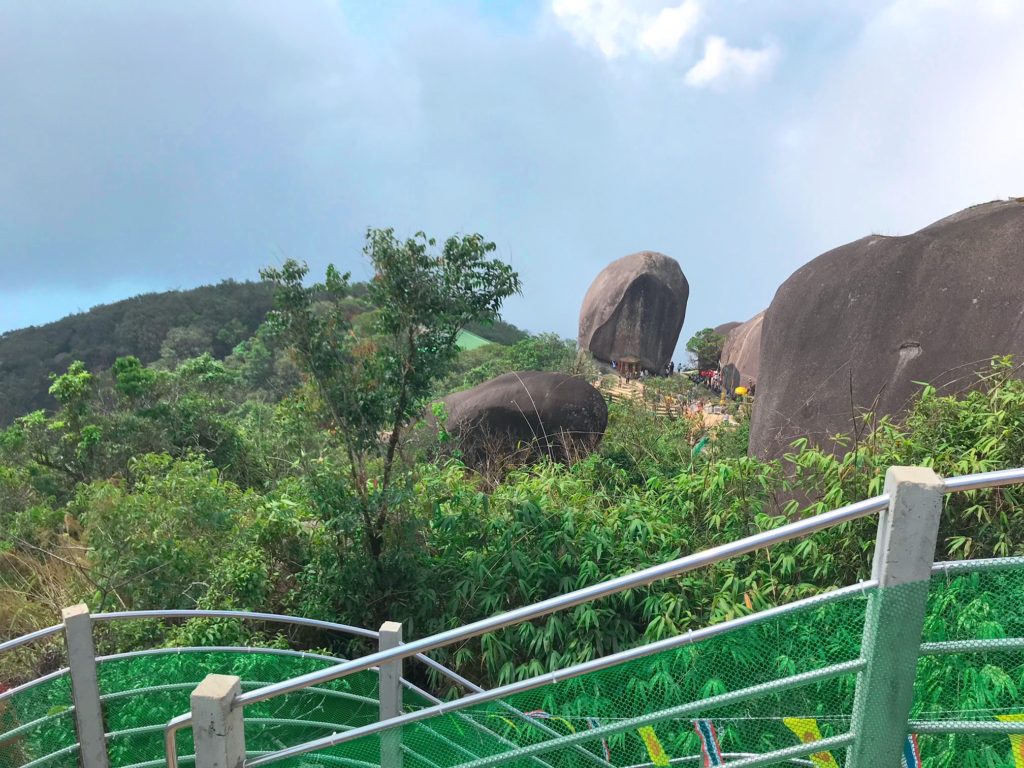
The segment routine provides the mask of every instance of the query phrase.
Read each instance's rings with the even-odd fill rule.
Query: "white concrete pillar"
[[[92,621],[88,607],[83,603],[63,609],[62,615],[71,681],[77,733],[80,746],[80,763],[83,768],[108,768],[109,763],[106,749],[104,719],[99,695],[98,680],[92,631]]]
[[[242,708],[233,708],[234,699],[241,691],[239,676],[209,674],[192,693],[190,698],[196,759],[195,768],[243,768],[245,760],[244,726]]]
[[[846,765],[850,768],[896,768],[899,764],[907,731],[933,561],[941,516],[944,487],[942,479],[931,469],[919,467],[891,467],[886,474],[885,490],[890,496],[889,506],[880,517],[873,563],[873,576],[880,584],[869,599],[863,635],[861,655],[867,666],[858,676],[851,726],[856,741],[848,748]]]
[[[403,667],[403,660],[400,659],[380,665],[379,670],[379,720],[386,720],[402,714],[402,687],[401,682]],[[401,728],[381,732],[380,751],[380,768],[402,768]],[[403,644],[403,629],[400,623],[389,621],[382,624],[379,631],[379,651],[389,650]]]

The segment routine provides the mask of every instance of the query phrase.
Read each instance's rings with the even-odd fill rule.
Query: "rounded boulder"
[[[454,437],[468,466],[496,465],[507,461],[528,462],[545,456],[557,461],[571,461],[586,455],[596,448],[603,436],[608,420],[608,407],[600,392],[581,378],[554,372],[524,371],[503,374],[468,390],[454,393],[443,399],[446,412],[446,430]]]
[[[762,311],[749,320],[733,328],[728,335],[722,351],[721,362],[723,385],[731,392],[742,386],[749,389],[757,384],[760,366],[761,329],[765,312]]]
[[[615,260],[599,273],[587,292],[580,311],[578,340],[579,348],[589,350],[595,358],[607,363],[623,360],[635,361],[650,371],[660,372],[667,364],[675,348],[684,320],[689,291],[688,283],[678,262],[662,253],[643,251]]]
[[[729,321],[713,328],[714,333],[723,337],[726,339],[731,331],[743,323],[739,321]]]
[[[853,440],[835,441],[833,435],[853,435],[864,430],[862,413],[870,410],[877,416],[904,413],[925,381],[946,394],[961,392],[978,382],[978,372],[987,370],[992,356],[1024,355],[1024,201],[1012,200],[976,205],[904,237],[868,236],[821,255],[794,273],[778,290],[763,319],[760,368],[750,439],[750,454],[766,458],[780,456],[794,439],[800,438],[842,454]]]

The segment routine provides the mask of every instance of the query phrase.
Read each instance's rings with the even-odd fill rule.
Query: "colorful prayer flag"
[[[523,713],[528,717],[539,719],[548,719],[560,722],[564,724],[570,733],[574,733],[577,731],[570,722],[564,718],[551,715],[551,714],[543,710],[535,710]]]
[[[921,768],[922,764],[918,742],[916,734],[909,734],[906,738],[904,744],[902,762],[902,768]]]
[[[783,722],[797,737],[803,744],[821,740],[822,736],[816,720],[808,718],[784,718]],[[816,768],[839,768],[838,763],[830,752],[821,752],[810,755],[810,759]]]
[[[609,743],[606,738],[602,737],[601,741],[606,761],[611,762],[611,755]],[[598,718],[588,717],[587,716],[586,721],[589,728],[594,729],[600,725]]]
[[[1010,734],[1009,737],[1011,744],[1011,753],[1014,760],[1014,764],[1015,768],[1024,768],[1024,734]],[[1024,714],[1009,714],[1007,715],[996,715],[997,719],[1004,722],[1017,722],[1024,721]]]
[[[660,741],[655,733],[653,728],[649,726],[645,726],[638,729],[638,732],[645,745],[653,765],[662,767],[671,765],[669,759]]]
[[[706,719],[693,720],[694,728],[700,740],[704,768],[711,768],[726,764],[722,754],[716,731],[711,721]]]

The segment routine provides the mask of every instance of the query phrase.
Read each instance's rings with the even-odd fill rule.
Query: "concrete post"
[[[242,707],[232,708],[233,701],[241,690],[239,676],[209,674],[192,693],[190,699],[195,749],[195,768],[243,768],[245,759],[244,725]]]
[[[930,469],[914,467],[892,467],[887,472],[884,491],[890,495],[889,507],[880,517],[873,564],[873,576],[880,584],[868,601],[861,652],[867,666],[858,676],[851,726],[856,741],[848,748],[846,765],[852,768],[898,768],[907,731],[931,572],[942,508],[943,480]]]
[[[402,714],[402,689],[401,682],[403,666],[403,660],[399,659],[379,666],[379,719],[383,721]],[[401,728],[396,729],[382,732],[380,739],[380,768],[402,768]],[[388,621],[382,624],[379,631],[379,651],[389,650],[403,644],[401,623]]]
[[[90,612],[84,603],[63,609],[62,614],[72,689],[76,726],[79,744],[80,765],[84,768],[108,768],[109,764],[105,740],[104,719],[100,700]]]

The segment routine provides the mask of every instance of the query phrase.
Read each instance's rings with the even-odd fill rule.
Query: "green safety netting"
[[[117,734],[107,739],[111,766],[120,767],[164,760],[163,727],[170,718],[189,710],[189,695],[208,673],[239,675],[244,691],[330,666],[330,661],[288,655],[224,651],[179,653],[171,650],[164,653],[107,661],[97,667],[107,732]],[[245,710],[247,747],[252,750],[269,751],[340,730],[377,721],[377,673],[369,671],[250,706]],[[69,678],[65,675],[0,701],[0,768],[16,768],[44,758],[42,765],[64,768],[78,765]],[[430,701],[406,689],[403,698],[407,710],[429,705]],[[178,734],[179,755],[193,754],[191,731],[187,729]]]
[[[793,610],[718,635],[511,696],[403,726],[399,735],[405,768],[443,768],[496,765],[563,768],[598,764],[624,766],[704,765],[701,746],[721,750],[726,766],[748,755],[801,746],[804,741],[843,737],[856,722],[867,740],[889,725],[871,703],[854,700],[866,621],[876,621],[881,650],[924,591],[929,593],[921,656],[917,659],[912,721],[991,723],[1024,715],[1024,644],[1011,641],[1024,636],[1024,559],[1006,559],[993,568],[983,564],[936,574],[929,583],[847,593],[836,600],[824,597]],[[247,685],[281,680],[325,665],[317,660],[252,654],[205,653],[139,657],[100,666],[103,696],[146,685],[150,690],[106,701],[108,731],[159,725],[188,708],[188,693],[208,671],[240,675]],[[320,687],[331,690],[294,694],[245,708],[247,748],[254,753],[270,751],[376,721],[376,674],[368,671]],[[0,734],[0,768],[18,767],[74,742],[73,720],[63,709],[70,703],[66,677],[14,696],[0,714],[0,733],[44,717],[48,720],[6,740]],[[923,733],[916,737],[922,764],[928,768],[1024,768],[1024,736]],[[380,765],[382,735],[375,734],[278,763],[282,766],[345,765],[354,768]],[[112,765],[117,768],[163,758],[160,729],[115,737],[110,743]],[[844,743],[772,764],[832,768],[847,765]],[[179,736],[178,755],[193,754],[188,729]],[[429,706],[425,699],[408,693],[407,711]],[[74,765],[73,753],[51,760],[50,765]]]
[[[940,654],[918,658],[912,719],[987,722],[1024,713],[1024,643],[985,652],[982,640],[1024,637],[1024,560],[1006,559],[997,567],[937,574],[928,583],[856,592],[835,600],[818,600],[800,609],[697,642],[471,708],[400,728],[408,768],[503,765],[536,768],[573,768],[605,761],[615,766],[704,765],[697,725],[712,728],[726,765],[754,754],[799,747],[801,742],[842,736],[850,731],[854,717],[856,684],[867,610],[889,622],[879,627],[881,649],[926,590],[928,597],[923,643],[961,642]],[[916,738],[923,766],[930,768],[1024,768],[1023,737],[994,734],[921,735]],[[290,759],[280,765],[330,764],[329,757],[379,764],[379,734]],[[846,765],[846,746],[772,763],[832,768]],[[868,700],[857,715],[867,739],[890,725]],[[772,683],[804,675],[802,684],[772,691]],[[461,747],[455,751],[438,742],[438,734]],[[536,725],[511,712],[533,713]],[[832,668],[827,679],[814,679],[815,672]]]

